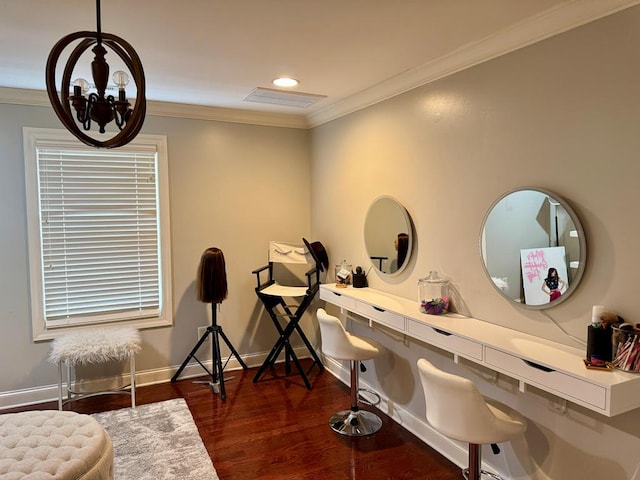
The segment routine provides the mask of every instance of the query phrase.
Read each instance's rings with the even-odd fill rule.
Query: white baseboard
[[[10,391],[0,392],[0,409],[19,407],[58,400],[58,387],[57,383],[55,384]],[[136,372],[136,387],[155,384],[169,382],[178,369],[180,365]],[[105,383],[112,385],[125,385],[129,383],[129,372],[125,371],[121,376],[105,379],[100,379],[93,381],[83,382],[83,390],[92,391],[104,389]],[[179,379],[186,379],[206,375],[204,369],[196,362],[192,360],[181,373]],[[269,352],[263,352],[242,356],[243,361],[250,367],[256,367],[263,363]],[[242,369],[236,358],[232,356],[225,368],[225,372]],[[306,358],[310,355],[303,345],[294,349],[299,359]],[[211,372],[212,360],[202,362]]]

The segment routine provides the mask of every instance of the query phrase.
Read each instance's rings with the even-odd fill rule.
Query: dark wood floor
[[[328,425],[328,418],[336,411],[349,408],[349,389],[327,372],[318,373],[317,367],[311,370],[312,391],[305,389],[299,376],[282,377],[279,373],[279,365],[275,372],[267,372],[256,385],[252,381],[256,369],[230,372],[224,377],[235,376],[226,382],[227,400],[223,403],[209,386],[193,383],[193,379],[137,388],[137,401],[139,405],[181,397],[185,398],[199,430],[201,436],[221,480],[325,480],[355,479],[377,480],[388,479],[457,480],[461,478],[460,469],[376,409],[383,419],[383,428],[376,434],[367,438],[346,438],[332,432]],[[84,413],[92,413],[130,406],[128,395],[106,395],[76,401],[70,405],[73,410]],[[56,401],[2,412],[57,408]]]

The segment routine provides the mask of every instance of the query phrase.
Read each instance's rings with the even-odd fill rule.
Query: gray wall
[[[384,279],[372,271],[369,276],[369,285],[408,298],[416,298],[417,280],[433,269],[449,278],[460,295],[459,310],[467,315],[583,348],[552,323],[585,340],[592,304],[602,304],[635,322],[640,313],[634,290],[640,261],[637,251],[640,163],[640,136],[637,131],[640,124],[640,8],[636,7],[466,70],[314,129],[312,163],[312,231],[334,249],[334,256],[367,266],[362,230],[369,203],[380,194],[393,195],[407,207],[414,221],[418,239],[410,267],[398,277]],[[532,457],[524,459],[507,450],[506,465],[497,465],[512,478],[528,478],[535,469],[529,460],[539,465],[539,475],[559,479],[637,479],[638,457],[632,453],[640,450],[640,410],[609,419],[570,404],[566,414],[556,413],[557,401],[534,389],[523,394],[505,377],[492,385],[489,374],[466,365],[454,366],[449,354],[356,325],[355,330],[375,337],[389,348],[387,355],[365,374],[365,379],[391,400],[390,409],[424,415],[424,402],[415,367],[416,358],[426,355],[447,370],[461,372],[478,382],[482,391],[518,409],[529,419],[528,440]],[[505,192],[524,185],[545,188],[570,201],[587,231],[587,268],[580,287],[570,299],[547,311],[528,311],[506,301],[485,277],[478,249],[482,221],[490,205]],[[347,207],[330,192],[337,178],[352,188]],[[486,460],[496,463],[504,461],[487,453]]]
[[[149,116],[145,122],[143,133],[164,134],[168,137],[174,320],[174,327],[142,331],[143,349],[137,360],[137,371],[158,372],[141,376],[141,382],[167,379],[170,366],[179,366],[197,340],[197,327],[209,324],[210,307],[195,300],[194,280],[201,253],[211,245],[223,249],[227,265],[229,297],[222,305],[219,321],[234,345],[247,359],[248,363],[256,363],[275,341],[277,332],[258,304],[254,291],[255,278],[250,271],[267,263],[268,241],[274,239],[302,243],[302,236],[309,236],[310,186],[309,131],[199,120],[175,119]],[[0,391],[5,393],[57,384],[57,370],[46,361],[50,346],[47,342],[35,344],[31,341],[30,308],[29,304],[22,126],[62,128],[50,108],[19,106],[0,104],[0,263],[0,320],[2,327],[0,338],[0,360],[5,367],[0,378]],[[8,395],[5,405],[21,397]],[[211,357],[204,348],[200,355],[203,360]]]

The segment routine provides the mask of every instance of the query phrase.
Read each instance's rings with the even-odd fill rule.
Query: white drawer
[[[460,355],[481,361],[483,348],[482,344],[430,326],[424,323],[408,319],[407,322],[407,333],[412,336],[427,343]]]
[[[362,302],[357,302],[356,307],[356,312],[374,321],[381,323],[398,331],[405,332],[405,317],[396,313]]]
[[[585,402],[598,408],[606,409],[606,388],[558,371],[525,360],[521,358],[486,346],[485,351],[485,361],[487,365],[495,366],[497,370],[514,374],[515,377],[549,392],[556,393],[565,398],[570,397],[579,401],[578,403]]]
[[[351,297],[345,295],[341,293],[328,290],[324,289],[320,289],[320,298],[330,303],[338,306],[343,307],[351,311],[355,311],[356,305],[356,301]]]

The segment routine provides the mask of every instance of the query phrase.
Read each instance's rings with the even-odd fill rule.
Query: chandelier
[[[96,0],[97,32],[82,31],[70,34],[59,40],[54,46],[49,55],[46,66],[46,80],[47,92],[55,113],[67,129],[76,137],[87,145],[104,148],[116,148],[127,144],[141,131],[146,111],[145,84],[144,71],[138,55],[128,42],[117,36],[101,32],[100,0]],[[109,75],[109,65],[104,57],[108,52],[105,47],[116,53],[124,63],[134,80],[137,92],[134,107],[128,102],[125,88],[129,82],[129,75],[123,71],[115,71],[111,80],[118,86],[118,98],[107,94]],[[75,67],[82,54],[92,46],[92,51],[95,56],[91,64],[93,85],[81,77],[71,81]],[[67,47],[79,41],[69,55],[62,76],[59,95],[56,83],[56,68],[60,57]],[[106,133],[106,126],[114,121],[118,131],[114,136],[101,142],[83,131],[90,131],[95,123],[100,134]]]

